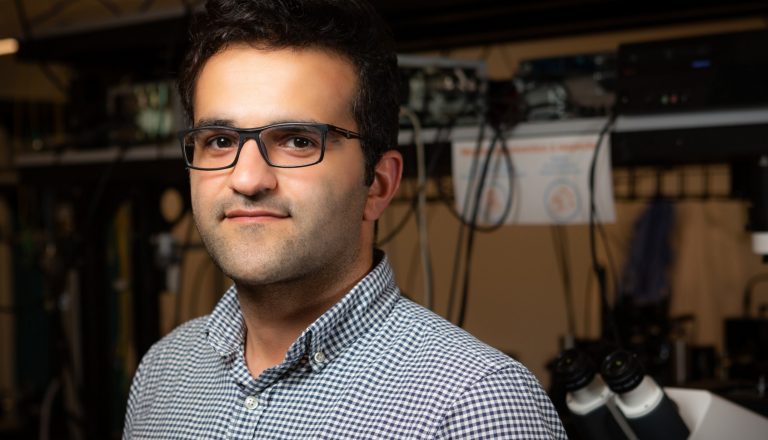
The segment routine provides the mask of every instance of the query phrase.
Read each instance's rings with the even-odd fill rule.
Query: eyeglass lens
[[[321,159],[325,132],[322,127],[310,125],[296,124],[271,127],[262,130],[258,134],[266,161],[274,166],[294,167],[310,165],[316,163]],[[189,164],[197,168],[212,169],[232,166],[236,159],[241,141],[241,134],[237,131],[232,129],[212,127],[203,127],[189,132],[183,139],[185,157]],[[242,132],[244,138],[255,138],[254,134]]]

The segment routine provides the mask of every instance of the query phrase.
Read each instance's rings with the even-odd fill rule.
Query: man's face
[[[330,276],[360,258],[362,221],[368,188],[364,184],[364,156],[359,142],[329,132],[323,161],[310,167],[289,169],[270,167],[262,157],[254,140],[245,142],[235,168],[217,171],[189,170],[194,217],[203,241],[216,262],[228,276],[243,286],[260,286]],[[243,44],[228,48],[208,59],[196,82],[194,105],[195,126],[215,124],[244,128],[252,128],[280,122],[312,122],[332,124],[353,131],[358,128],[350,112],[358,79],[351,63],[340,57],[319,50],[260,50]]]

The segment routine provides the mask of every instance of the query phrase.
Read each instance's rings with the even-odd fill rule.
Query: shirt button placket
[[[244,402],[245,407],[249,410],[253,410],[257,408],[260,404],[259,398],[256,396],[247,396]]]
[[[262,393],[256,393],[252,392],[240,396],[238,415],[234,422],[239,426],[231,426],[231,434],[228,438],[234,439],[253,438],[261,438],[258,434],[260,421],[263,415],[267,405],[267,397]]]

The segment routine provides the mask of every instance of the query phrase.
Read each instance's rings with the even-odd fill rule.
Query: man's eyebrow
[[[238,126],[232,119],[219,119],[212,118],[208,119],[200,119],[195,123],[193,128],[196,128],[208,126],[220,126],[232,128],[246,128]],[[312,118],[278,118],[268,122],[267,124],[261,125],[263,126],[287,123],[302,123],[319,124],[320,122]]]
[[[229,119],[201,119],[194,124],[194,128],[209,126],[221,126],[235,128],[234,121]]]

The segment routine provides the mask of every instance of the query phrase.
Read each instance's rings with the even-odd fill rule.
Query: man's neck
[[[246,333],[244,350],[246,363],[250,372],[254,378],[258,377],[263,371],[282,362],[289,348],[307,327],[346,295],[352,287],[370,271],[372,265],[369,261],[356,267],[350,267],[344,279],[315,280],[311,282],[293,283],[289,285],[250,287],[238,286],[238,296],[246,327]]]

